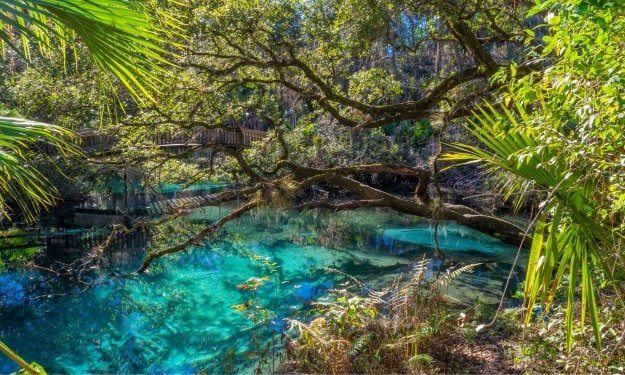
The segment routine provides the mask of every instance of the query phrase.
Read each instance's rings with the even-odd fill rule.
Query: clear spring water
[[[227,225],[217,239],[185,252],[166,257],[156,262],[147,274],[124,278],[118,274],[137,268],[145,251],[145,240],[121,242],[105,254],[101,269],[92,271],[88,279],[97,284],[81,293],[85,286],[66,280],[60,282],[45,271],[34,270],[10,271],[0,274],[0,338],[27,360],[39,362],[51,373],[154,373],[251,372],[260,352],[267,353],[267,369],[279,359],[271,353],[280,349],[280,335],[287,328],[283,321],[284,317],[307,319],[310,302],[323,296],[342,279],[339,275],[323,272],[322,267],[336,268],[365,281],[369,287],[382,287],[425,255],[432,258],[433,225],[427,221],[382,210],[359,210],[354,212],[258,213]],[[453,224],[441,226],[439,240],[448,260],[461,263],[488,262],[471,274],[465,274],[446,292],[470,304],[479,299],[487,303],[496,303],[517,249],[470,229]],[[224,212],[215,208],[197,212],[185,221],[150,235],[147,246],[158,246],[176,241],[175,233],[181,233]],[[0,355],[0,374],[18,369],[13,363]],[[263,278],[262,285],[253,291],[245,287]]]

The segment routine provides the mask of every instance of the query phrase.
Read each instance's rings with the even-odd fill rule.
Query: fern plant
[[[421,372],[436,361],[434,356],[442,351],[436,347],[444,344],[445,339],[452,336],[448,330],[455,326],[448,313],[441,313],[442,298],[439,287],[452,283],[460,275],[473,269],[478,265],[469,265],[443,275],[439,279],[431,280],[426,277],[430,260],[422,259],[414,264],[409,273],[400,276],[390,285],[380,290],[365,289],[362,281],[336,270],[327,271],[343,276],[355,289],[344,288],[334,291],[333,301],[315,303],[319,315],[309,323],[290,319],[290,327],[298,333],[296,341],[287,343],[287,360],[283,362],[282,372],[331,373],[406,373]]]

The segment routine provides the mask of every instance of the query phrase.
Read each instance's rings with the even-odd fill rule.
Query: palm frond
[[[80,155],[81,151],[72,141],[75,137],[71,131],[61,127],[37,122],[20,119],[0,117],[0,217],[10,219],[9,200],[13,200],[28,220],[33,220],[40,211],[54,204],[55,200],[53,196],[56,192],[54,186],[38,171],[32,166],[31,159],[33,148],[40,146],[52,147],[63,157],[74,155]]]
[[[114,74],[136,99],[151,98],[159,83],[158,74],[164,72],[164,66],[170,64],[166,58],[172,54],[162,46],[163,39],[153,21],[139,2],[132,0],[109,0],[105,1],[87,0],[5,0],[0,3],[0,39],[2,43],[22,53],[25,58],[30,58],[32,43],[44,55],[53,49],[59,49],[64,52],[65,46],[79,40],[88,48],[95,63],[101,68]],[[20,48],[15,37],[19,34]]]
[[[582,306],[579,322],[580,326],[585,325],[586,317],[590,316],[597,346],[601,346],[601,338],[595,289],[591,270],[593,265],[601,267],[600,247],[612,248],[609,231],[598,222],[593,195],[597,183],[590,178],[582,178],[584,170],[567,170],[566,162],[558,157],[558,150],[548,145],[540,145],[535,141],[533,132],[529,125],[531,119],[521,104],[515,103],[514,111],[502,106],[500,110],[489,104],[479,108],[467,129],[485,146],[485,150],[475,146],[457,143],[449,145],[457,151],[444,154],[442,160],[455,162],[484,164],[489,172],[504,171],[514,176],[500,186],[504,196],[508,198],[518,194],[531,186],[542,188],[548,195],[536,223],[529,255],[525,280],[526,325],[534,318],[534,305],[539,302],[543,307],[542,318],[547,314],[566,275],[568,282],[566,297],[565,325],[567,336],[567,350],[573,346],[575,314],[574,305],[579,297]]]

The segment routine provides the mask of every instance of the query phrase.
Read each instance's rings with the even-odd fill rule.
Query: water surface
[[[309,319],[310,303],[344,280],[339,274],[324,272],[325,267],[338,269],[365,281],[368,287],[381,288],[424,256],[433,256],[433,224],[428,221],[383,210],[360,210],[352,212],[256,213],[227,225],[217,238],[187,251],[158,260],[146,274],[132,277],[120,276],[138,267],[146,249],[174,243],[227,211],[225,207],[200,210],[187,219],[118,243],[104,254],[100,269],[90,271],[88,280],[96,285],[89,288],[71,281],[50,279],[50,272],[33,269],[0,273],[0,338],[29,361],[39,362],[51,373],[158,373],[249,372],[260,357],[266,358],[266,370],[276,363],[285,317]],[[516,249],[475,231],[455,224],[444,224],[439,231],[439,241],[447,260],[458,263],[487,262],[474,273],[463,275],[447,293],[467,303],[496,303]],[[0,356],[0,374],[18,369],[7,359]],[[77,231],[76,235],[89,238],[89,231]],[[430,269],[429,274],[432,278],[437,270]]]

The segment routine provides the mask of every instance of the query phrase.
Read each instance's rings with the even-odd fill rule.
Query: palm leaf
[[[4,343],[0,340],[0,352],[4,354],[14,362],[22,368],[16,374],[27,374],[42,375],[46,375],[46,371],[43,367],[36,363],[28,363],[20,356],[16,353]]]
[[[101,68],[114,74],[136,99],[152,98],[152,91],[156,90],[159,82],[158,74],[165,72],[164,66],[170,64],[166,58],[172,54],[162,47],[163,42],[162,31],[156,27],[141,4],[133,0],[109,0],[105,1],[87,0],[5,0],[0,3],[0,41],[19,52],[26,58],[30,57],[30,43],[39,46],[38,50],[44,54],[55,48],[62,47],[78,39],[88,48],[95,63]],[[17,47],[14,33],[18,33],[21,47]]]
[[[0,117],[0,216],[6,219],[10,218],[9,199],[13,200],[24,214],[28,220],[33,220],[40,211],[54,204],[55,200],[52,195],[57,191],[44,176],[32,166],[30,161],[33,150],[39,147],[54,148],[62,158],[80,154],[80,149],[71,142],[75,137],[71,131],[61,127],[37,122],[20,119]]]
[[[532,310],[538,293],[537,292],[540,286],[539,272],[538,271],[542,265],[541,260],[545,260],[542,256],[543,245],[546,223],[546,210],[543,210],[538,219],[534,233],[528,261],[525,283],[526,308],[528,312],[525,317],[525,322],[528,324],[532,316]]]
[[[581,299],[582,310],[579,322],[582,327],[590,314],[597,347],[601,346],[600,326],[591,265],[603,266],[599,254],[601,248],[613,248],[608,230],[595,220],[597,216],[593,195],[596,182],[588,178],[582,178],[584,171],[568,171],[564,162],[558,158],[558,150],[545,145],[541,146],[534,139],[531,128],[524,124],[531,123],[531,117],[520,104],[516,103],[513,111],[502,106],[502,111],[489,104],[479,108],[466,128],[485,146],[486,150],[471,145],[456,143],[448,145],[457,151],[443,154],[441,159],[458,163],[483,163],[489,173],[503,171],[513,176],[501,185],[503,196],[507,199],[532,186],[544,189],[548,196],[535,227],[528,262],[525,283],[525,305],[528,312],[525,317],[526,324],[530,323],[534,306],[539,300],[543,308],[542,318],[547,314],[568,270],[568,285],[566,293],[565,327],[567,335],[566,347],[569,351],[573,345],[575,320],[574,305],[577,299]],[[576,293],[580,289],[581,297]]]

